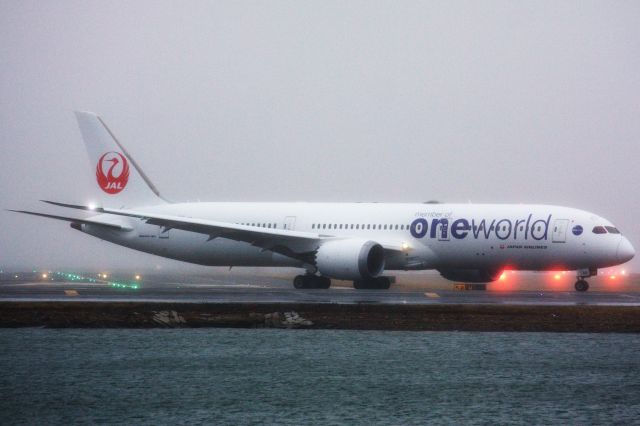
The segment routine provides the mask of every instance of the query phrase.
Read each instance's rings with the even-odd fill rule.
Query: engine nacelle
[[[485,283],[497,280],[500,276],[502,271],[499,269],[439,269],[441,276],[449,280],[470,283]]]
[[[319,248],[316,257],[316,265],[320,273],[325,276],[333,278],[351,280],[359,280],[373,278],[380,276],[384,270],[385,264],[384,250],[381,245],[373,241],[358,239],[346,239],[326,242]]]

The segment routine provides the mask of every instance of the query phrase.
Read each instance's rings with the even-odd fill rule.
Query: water
[[[378,424],[539,424],[640,423],[640,336],[615,334],[477,333],[210,329],[155,330],[1,329],[0,334],[0,424],[174,424]]]

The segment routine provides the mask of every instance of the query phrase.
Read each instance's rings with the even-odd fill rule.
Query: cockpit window
[[[606,234],[607,232],[607,231],[604,226],[595,226],[592,231],[595,234]]]
[[[620,231],[616,228],[612,226],[605,226],[606,230],[610,233],[615,234],[620,234]]]

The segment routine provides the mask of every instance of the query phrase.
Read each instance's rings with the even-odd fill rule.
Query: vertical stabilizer
[[[91,170],[95,173],[94,181],[96,192],[100,200],[105,207],[133,207],[162,204],[166,203],[155,187],[135,161],[127,152],[99,116],[90,112],[75,112],[79,126],[89,157]]]

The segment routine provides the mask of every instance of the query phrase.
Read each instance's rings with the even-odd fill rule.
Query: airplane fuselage
[[[376,241],[399,241],[406,245],[406,250],[386,259],[385,270],[412,270],[450,268],[479,269],[507,268],[517,270],[564,270],[606,267],[622,263],[629,242],[619,233],[593,233],[595,227],[614,227],[607,219],[582,210],[546,205],[412,204],[364,203],[301,203],[183,203],[144,207],[143,211],[189,218],[193,217],[254,227],[315,233],[336,238],[358,238]],[[212,239],[197,233],[147,224],[139,219],[102,215],[97,219],[128,226],[130,231],[113,230],[91,225],[83,225],[84,232],[114,243],[157,255],[203,265],[220,266],[304,266],[304,262],[242,242],[221,238]]]

